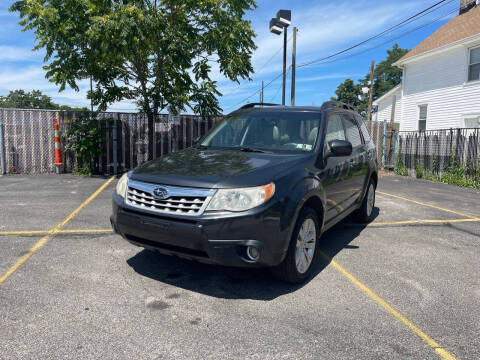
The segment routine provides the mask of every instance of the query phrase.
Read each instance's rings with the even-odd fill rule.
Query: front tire
[[[317,245],[320,234],[320,228],[318,218],[316,212],[309,207],[305,207],[301,211],[296,223],[285,259],[282,263],[273,269],[274,275],[281,280],[295,284],[301,283],[310,276],[317,253]]]

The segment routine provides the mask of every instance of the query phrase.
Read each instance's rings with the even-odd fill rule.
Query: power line
[[[229,109],[237,106],[245,102],[255,95],[260,93],[261,89],[258,89],[247,97],[235,104],[227,107],[223,110],[227,110]],[[272,83],[283,75],[283,72],[282,72],[269,81],[268,83],[264,85],[264,89],[271,85]],[[286,73],[290,72],[291,66],[289,66]]]
[[[296,67],[299,68],[332,58],[349,51],[362,45],[375,39],[376,39],[401,27],[404,26],[417,18],[421,15],[425,13],[434,8],[438,9],[437,6],[443,3],[448,0],[441,0],[433,5],[419,12],[405,20],[369,38],[340,51],[322,58],[313,60],[299,65]],[[449,0],[450,2],[454,0]]]
[[[442,0],[413,15],[399,23],[369,38],[347,48],[325,57],[317,59],[299,65],[295,68],[299,68],[309,66],[313,64],[321,62],[321,64],[330,63],[341,60],[346,57],[336,59],[329,61],[324,61],[345,53],[366,43],[379,38],[412,22],[417,20],[422,17],[452,2],[454,0]],[[438,20],[439,18],[403,34],[396,38],[390,39],[386,42],[385,42],[363,51],[349,56],[349,57],[358,55],[376,48],[408,34],[432,23]],[[235,107],[247,101],[252,97],[260,93],[261,89],[258,89],[250,95],[237,103],[224,109],[225,110]],[[280,73],[264,86],[265,89],[268,86],[284,74]],[[440,17],[442,18],[451,14],[452,12],[449,13]],[[266,62],[268,63],[275,56],[273,56]],[[288,69],[290,72],[291,66]]]
[[[342,60],[363,54],[396,40],[405,36],[420,29],[428,26],[458,11],[458,9],[454,8],[448,12],[430,21],[410,30],[399,35],[391,38],[386,41],[369,48],[363,50],[349,55],[334,59],[327,61],[323,61],[316,65],[330,64]]]
[[[265,63],[261,66],[259,70],[256,71],[256,73],[258,73],[264,69],[279,53],[279,52],[283,50],[283,44]],[[245,85],[249,83],[248,82],[244,82],[246,83],[241,84],[233,90],[226,94],[222,94],[222,96],[226,96],[230,95],[239,90]],[[292,36],[289,36],[291,37],[287,40],[287,44],[292,40]]]

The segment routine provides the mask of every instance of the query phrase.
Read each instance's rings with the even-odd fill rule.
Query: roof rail
[[[256,106],[281,106],[280,104],[268,103],[248,103],[239,108],[239,109],[243,109],[252,108]]]
[[[322,108],[327,107],[334,107],[343,109],[347,110],[356,111],[356,109],[351,105],[338,101],[327,101],[322,104]]]

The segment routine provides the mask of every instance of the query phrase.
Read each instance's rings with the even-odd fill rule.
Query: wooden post
[[[396,96],[397,95],[393,95],[392,97],[392,101],[391,116],[391,123],[394,123],[395,116]]]
[[[374,60],[372,60],[370,70],[370,83],[369,100],[367,112],[367,121],[371,121],[371,111],[373,95],[373,81],[375,64]]]

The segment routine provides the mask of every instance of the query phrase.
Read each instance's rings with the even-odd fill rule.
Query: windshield
[[[252,112],[232,114],[227,117],[209,134],[205,138],[199,145],[203,147],[220,148],[230,148],[248,151],[262,150],[265,151],[280,151],[307,152],[312,151],[316,143],[319,126],[319,114],[314,112],[280,112],[257,111]]]

